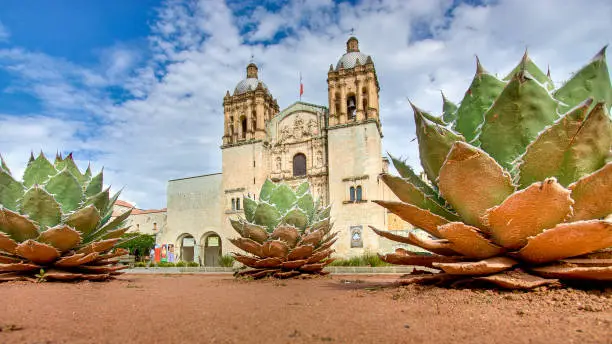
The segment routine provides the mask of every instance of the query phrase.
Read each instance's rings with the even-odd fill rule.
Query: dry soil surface
[[[230,275],[123,275],[110,282],[51,283],[12,282],[0,284],[0,343],[292,343],[612,343],[612,288],[585,291],[574,289],[542,289],[531,292],[517,292],[442,288],[430,286],[380,287],[399,276],[338,275],[306,280],[270,280],[252,281],[236,280]]]

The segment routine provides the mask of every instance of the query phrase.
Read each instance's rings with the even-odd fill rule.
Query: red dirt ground
[[[568,289],[522,292],[446,289],[430,286],[380,287],[384,281],[392,281],[399,276],[338,275],[306,280],[270,280],[252,281],[236,280],[230,275],[160,275],[123,275],[111,282],[47,283],[13,282],[0,284],[0,343],[114,343],[364,343],[612,343],[612,288],[587,291]]]

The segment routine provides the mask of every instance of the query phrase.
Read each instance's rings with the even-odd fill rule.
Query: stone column
[[[340,113],[338,117],[338,124],[343,124],[347,122],[347,107],[346,100],[347,102],[346,90],[346,86],[343,82],[340,86],[341,90],[340,109]]]
[[[356,119],[357,121],[361,121],[365,118],[364,113],[362,109],[363,108],[363,104],[361,95],[362,81],[361,79],[357,79],[356,83],[357,87],[355,94],[357,110],[356,111]]]

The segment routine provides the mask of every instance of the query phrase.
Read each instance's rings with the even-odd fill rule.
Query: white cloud
[[[10,37],[10,33],[7,27],[2,24],[2,22],[0,22],[0,42],[7,41]]]
[[[238,17],[221,1],[212,0],[188,3],[171,2],[159,10],[159,19],[153,23],[149,51],[140,51],[126,44],[110,47],[97,68],[85,67],[21,49],[0,50],[0,65],[16,75],[13,88],[33,94],[43,101],[46,112],[35,118],[0,116],[0,138],[5,136],[8,121],[28,126],[28,135],[14,142],[7,140],[0,141],[0,150],[12,164],[24,165],[31,149],[43,148],[53,155],[56,149],[95,151],[93,166],[105,166],[106,180],[115,187],[126,186],[124,196],[144,207],[164,207],[167,179],[221,171],[220,150],[223,123],[222,100],[226,90],[232,91],[237,82],[245,77],[245,67],[253,52],[261,76],[283,108],[297,100],[300,70],[305,84],[304,101],[327,105],[326,79],[328,70],[344,52],[349,30],[354,27],[362,52],[372,55],[379,78],[385,151],[408,157],[411,164],[419,166],[412,115],[406,97],[424,109],[437,113],[441,111],[440,89],[452,100],[459,101],[471,81],[475,68],[474,53],[478,55],[487,70],[504,75],[519,61],[526,46],[537,64],[544,69],[549,63],[554,81],[562,81],[585,63],[612,38],[609,28],[612,4],[605,0],[594,0],[589,3],[589,16],[576,16],[585,10],[581,1],[556,1],[500,0],[485,6],[461,5],[454,9],[451,17],[444,17],[454,1],[400,1],[366,0],[353,7],[345,3],[336,6],[332,1],[293,1],[273,13],[260,6],[246,17]],[[135,98],[116,104],[105,91],[107,86],[124,87]],[[279,32],[291,33],[279,42],[270,44],[269,40]],[[254,28],[242,37],[239,32],[246,27]],[[145,56],[152,56],[144,63],[138,63]]]

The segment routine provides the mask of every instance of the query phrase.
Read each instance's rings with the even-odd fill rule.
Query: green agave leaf
[[[233,228],[242,236],[243,234],[243,229],[244,225],[242,221],[240,219],[236,219],[230,218],[230,222]]]
[[[38,226],[25,216],[18,213],[2,207],[0,207],[0,231],[1,231],[7,234],[14,240],[18,242],[22,242],[29,239],[34,239],[39,236]]]
[[[280,184],[272,193],[270,197],[270,203],[275,206],[280,213],[283,214],[293,207],[297,200],[296,194],[293,191],[288,185],[284,184]]]
[[[307,226],[308,222],[308,217],[307,213],[298,208],[294,208],[287,213],[283,218],[281,222],[285,224],[294,226],[299,229],[303,229]]]
[[[23,182],[24,186],[28,188],[35,184],[42,184],[47,181],[49,177],[58,173],[58,172],[53,166],[46,158],[42,152],[41,152],[36,159],[30,161],[27,166],[24,172],[23,178]]]
[[[415,106],[411,103],[413,109],[415,121],[417,138],[419,143],[419,150],[421,163],[425,173],[432,184],[436,184],[440,168],[442,165],[453,143],[457,141],[466,141],[463,137],[444,127],[440,126],[425,119],[423,115],[423,111]]]
[[[114,230],[118,227],[123,225],[125,220],[128,218],[132,211],[132,209],[130,209],[116,217],[106,224],[100,227],[95,231],[86,237],[83,242],[88,243],[97,240],[108,232]]]
[[[499,80],[495,77],[484,70],[480,63],[477,57],[477,70],[472,82],[457,110],[456,119],[452,129],[461,134],[468,143],[476,138],[478,134],[478,129],[482,124],[484,120],[484,114],[503,90],[505,83]]]
[[[434,201],[440,205],[444,207],[444,200],[440,198],[438,192],[436,191],[420,177],[416,174],[412,168],[403,161],[402,161],[388,153],[395,168],[397,170],[401,177],[405,179]]]
[[[81,202],[83,193],[81,186],[75,177],[66,169],[56,175],[51,177],[45,187],[46,190],[54,196],[55,200],[59,202],[63,213],[68,213],[78,208]]]
[[[511,169],[515,159],[525,152],[527,145],[534,140],[543,129],[554,122],[559,117],[556,111],[557,103],[549,94],[547,90],[543,87],[526,72],[519,72],[505,88],[485,115],[485,119],[479,139],[481,143],[481,148],[491,155],[500,165],[507,169]]]
[[[381,179],[401,201],[414,205],[420,208],[428,210],[435,214],[443,217],[451,221],[455,221],[459,220],[459,217],[441,205],[437,203],[416,186],[409,181],[389,174],[382,174]]]
[[[11,172],[4,159],[1,154],[0,157],[0,168],[4,170],[8,175],[11,175]]]
[[[311,221],[313,218],[315,211],[315,206],[313,197],[310,193],[306,193],[297,200],[297,206],[306,214],[309,221]]]
[[[310,185],[308,181],[304,181],[306,182],[301,183],[296,189],[295,193],[298,197],[304,194],[310,190]]]
[[[67,169],[79,182],[81,185],[85,182],[85,178],[84,176],[79,170],[76,164],[73,159],[73,155],[71,152],[67,157],[58,162],[56,159],[56,169],[59,170]]]
[[[554,87],[553,83],[549,76],[542,71],[537,66],[529,57],[526,50],[519,64],[502,80],[505,81],[509,81],[520,72],[525,70],[536,80],[543,85],[550,91],[555,88]]]
[[[110,195],[109,192],[110,187],[103,191],[93,196],[86,199],[84,205],[88,205],[93,204],[101,213],[105,211],[109,203],[109,199]]]
[[[83,235],[83,237],[90,234],[97,228],[100,221],[100,214],[97,208],[92,205],[88,205],[76,211],[71,214],[66,218],[65,223],[72,227]]]
[[[248,197],[243,197],[243,201],[244,211],[246,219],[248,222],[252,222],[254,218],[254,215],[258,205],[258,202]]]
[[[605,52],[607,45],[587,64],[576,73],[557,90],[554,93],[554,97],[564,103],[561,110],[564,112],[583,102],[587,98],[592,97],[596,103],[601,102],[606,102],[608,109],[612,106],[612,86],[606,61]]]
[[[424,117],[428,120],[442,126],[446,126],[446,122],[441,118],[430,114],[426,112],[422,112],[423,117]]]
[[[457,110],[458,108],[456,104],[447,99],[443,92],[441,92],[443,100],[443,114],[442,118],[445,123],[454,123],[457,117]]]
[[[266,179],[260,191],[259,199],[262,201],[269,201],[272,194],[272,193],[276,187],[276,185],[271,181],[272,180]]]
[[[281,213],[274,206],[264,202],[258,203],[258,205],[254,215],[254,223],[260,225],[267,227],[271,233],[281,220]]]
[[[556,177],[559,183],[566,187],[575,181],[603,167],[612,144],[612,124],[604,103],[597,104],[589,114],[588,111],[591,106],[592,98],[589,99],[571,111],[550,127],[543,131],[533,143],[529,145],[518,167],[519,171],[519,183],[521,187],[526,187],[531,184],[549,177]]]
[[[36,185],[26,191],[21,202],[20,203],[19,212],[28,216],[32,220],[38,223],[42,229],[44,227],[52,227],[61,222],[61,212],[60,205],[54,198],[54,197],[42,188]]]
[[[4,168],[0,168],[0,205],[1,205],[8,209],[16,211],[18,204],[18,200],[22,198],[25,192],[23,185],[19,182],[13,179],[11,175]]]
[[[100,227],[105,225],[112,217],[112,211],[110,212],[101,218],[100,222],[98,226]]]
[[[83,175],[85,179],[86,180],[87,180],[91,179],[92,173],[91,168],[89,163],[87,167],[87,168]]]
[[[329,218],[331,213],[331,205],[329,205],[323,208],[318,211],[316,216],[315,217],[317,221],[324,220]]]
[[[117,192],[109,199],[108,203],[104,212],[101,212],[101,214],[105,217],[111,215],[113,211],[113,207],[115,203],[118,199],[120,195],[123,190],[123,188]]]
[[[86,197],[92,197],[102,192],[103,188],[103,169],[102,171],[92,178],[91,179],[87,185],[85,192]]]

